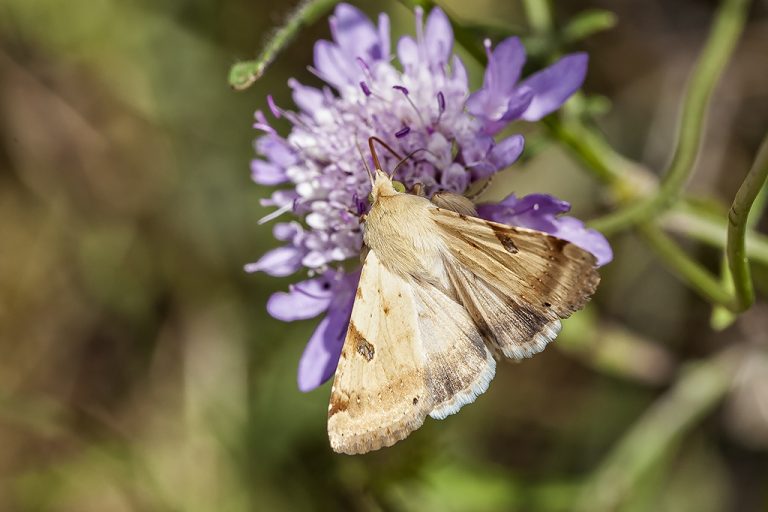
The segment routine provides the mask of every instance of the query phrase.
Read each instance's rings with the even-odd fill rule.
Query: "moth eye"
[[[393,186],[396,191],[400,193],[404,193],[405,191],[405,187],[403,183],[399,181],[393,181]]]

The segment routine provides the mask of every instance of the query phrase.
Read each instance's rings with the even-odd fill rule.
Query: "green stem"
[[[729,211],[729,221],[727,235],[727,252],[728,266],[733,279],[737,311],[743,311],[750,307],[754,301],[754,292],[745,241],[750,211],[758,195],[763,188],[768,176],[768,135],[762,143],[755,161],[746,178],[740,187]]]
[[[545,124],[552,135],[567,146],[586,168],[602,183],[613,187],[620,196],[630,194],[637,195],[637,189],[630,184],[639,180],[645,183],[652,183],[655,179],[651,172],[615,151],[599,132],[585,125],[576,115],[561,119],[553,116],[544,119]]]
[[[694,363],[684,368],[673,387],[664,395],[659,398],[631,428],[611,451],[587,483],[576,509],[591,512],[614,511],[656,464],[672,451],[689,430],[719,403],[728,391],[743,355],[741,347],[732,347],[706,360]]]
[[[720,5],[707,41],[695,68],[685,96],[678,136],[678,141],[671,164],[664,174],[658,193],[648,198],[631,203],[626,207],[593,222],[593,227],[606,233],[613,233],[650,219],[664,211],[676,200],[690,173],[697,156],[704,127],[704,119],[713,90],[728,61],[743,28],[750,0],[724,0]]]
[[[291,42],[298,32],[304,27],[310,25],[326,14],[339,0],[308,0],[303,2],[289,15],[285,24],[272,35],[258,57],[254,60],[238,62],[231,67],[228,82],[236,90],[244,90],[261,77],[266,69],[272,62],[280,51]]]
[[[726,305],[732,305],[732,297],[712,274],[687,255],[675,242],[658,227],[650,223],[646,223],[639,226],[640,232],[649,245],[666,265],[703,296],[711,302]]]
[[[691,209],[684,202],[677,205],[659,219],[659,223],[665,230],[683,235],[689,238],[720,249],[726,250],[726,237],[724,233],[728,227],[726,219],[705,214]],[[760,233],[747,229],[745,236],[745,247],[747,257],[757,264],[768,265],[768,237]],[[754,205],[749,219],[755,218],[756,207]]]

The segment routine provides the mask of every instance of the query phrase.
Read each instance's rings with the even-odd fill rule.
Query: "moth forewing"
[[[420,426],[430,409],[430,396],[427,389],[425,374],[426,361],[420,344],[415,302],[408,284],[382,266],[374,251],[370,251],[364,263],[348,330],[333,383],[328,415],[328,432],[332,448],[336,451],[350,454],[363,453],[393,444]]]
[[[485,332],[487,341],[494,352],[512,358],[528,357],[542,350],[560,331],[560,319],[583,307],[594,291],[599,281],[594,256],[575,245],[542,232],[503,225],[436,207],[431,213],[448,249],[445,259],[445,264],[453,289],[478,326]]]
[[[370,251],[364,265],[348,331],[333,384],[328,416],[328,430],[332,448],[343,453],[363,453],[393,444],[402,439],[422,424],[427,414],[439,419],[456,412],[486,390],[495,372],[495,362],[480,333],[465,309],[444,293],[428,283],[404,279],[391,271],[378,258],[375,251]]]

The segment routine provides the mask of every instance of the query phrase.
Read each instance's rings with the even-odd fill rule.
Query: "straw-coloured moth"
[[[351,319],[334,380],[328,414],[328,433],[333,450],[354,455],[394,444],[422,425],[427,415],[440,420],[454,413],[486,390],[495,372],[496,358],[523,359],[539,352],[560,332],[560,320],[583,307],[600,283],[593,255],[575,245],[542,232],[490,222],[474,216],[473,204],[460,196],[438,196],[432,200],[396,190],[391,177],[377,168],[372,179],[371,207],[364,220],[364,242],[368,248],[352,312]]]

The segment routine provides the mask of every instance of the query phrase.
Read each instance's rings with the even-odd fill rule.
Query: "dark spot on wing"
[[[495,235],[500,242],[506,250],[512,254],[516,254],[520,251],[505,229],[490,223],[487,224],[493,229]]]
[[[419,400],[418,397],[414,397],[412,401],[413,405],[417,405]]]
[[[337,398],[332,395],[330,403],[331,406],[328,413],[329,418],[339,412],[347,410],[348,406],[348,401]]]
[[[367,341],[363,340],[360,344],[357,345],[357,352],[365,358],[369,363],[374,357],[375,353],[375,349],[373,345]]]
[[[349,335],[351,338],[352,344],[355,348],[356,352],[362,356],[366,361],[370,362],[375,356],[375,347],[365,339],[363,335],[359,332],[354,323],[350,323],[349,330]]]

